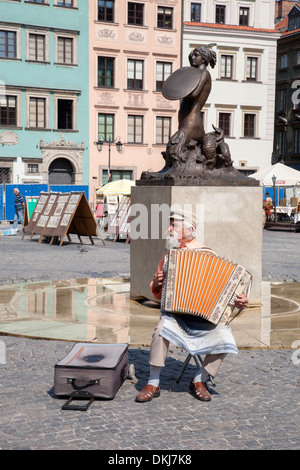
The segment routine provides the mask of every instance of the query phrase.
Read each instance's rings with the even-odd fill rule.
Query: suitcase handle
[[[82,390],[88,387],[96,384],[97,385],[101,384],[100,383],[100,379],[91,380],[87,381],[82,379],[68,378],[67,379],[67,383],[72,385],[75,390]],[[82,386],[78,384],[81,382],[83,382]],[[76,381],[78,381],[77,385],[76,382]]]
[[[62,410],[68,410],[83,411],[87,411],[93,402],[95,398],[93,397],[90,398],[86,405],[75,405],[70,404],[74,397],[70,397],[67,401],[62,407]]]

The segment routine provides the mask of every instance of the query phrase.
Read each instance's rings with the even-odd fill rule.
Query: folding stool
[[[192,356],[191,354],[188,354],[180,370],[180,371],[172,385],[169,391],[171,392],[175,384],[179,382],[192,357],[193,357],[194,360],[198,369],[199,369],[202,367],[203,363],[203,361],[200,355],[196,355]],[[211,375],[209,375],[209,379],[213,387],[214,386],[215,388],[216,385]]]

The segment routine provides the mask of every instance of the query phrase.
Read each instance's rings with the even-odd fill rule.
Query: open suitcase
[[[62,406],[62,409],[77,410],[86,411],[96,398],[110,399],[114,398],[118,390],[127,376],[128,368],[128,344],[114,344],[78,343],[72,349],[64,358],[55,365],[54,380],[54,394],[57,396],[65,396],[69,397],[68,401]],[[89,399],[88,403],[83,406],[71,404],[73,398],[82,399]]]

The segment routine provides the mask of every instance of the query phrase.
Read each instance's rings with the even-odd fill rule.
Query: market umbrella
[[[275,176],[276,178],[276,186],[295,186],[300,185],[300,171],[294,169],[283,164],[278,162],[277,163],[257,172],[250,175],[251,178],[254,178],[260,181],[261,185],[266,186],[273,186],[273,182],[272,177]]]
[[[118,180],[108,183],[97,190],[96,193],[98,195],[130,195],[131,193],[131,187],[135,185],[135,181],[123,179],[122,180]]]

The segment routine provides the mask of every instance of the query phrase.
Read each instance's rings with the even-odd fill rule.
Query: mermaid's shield
[[[182,67],[170,75],[165,82],[162,88],[162,93],[165,98],[169,100],[176,100],[181,99],[187,96],[195,90],[199,83],[200,77],[200,72],[197,68],[193,67]]]

